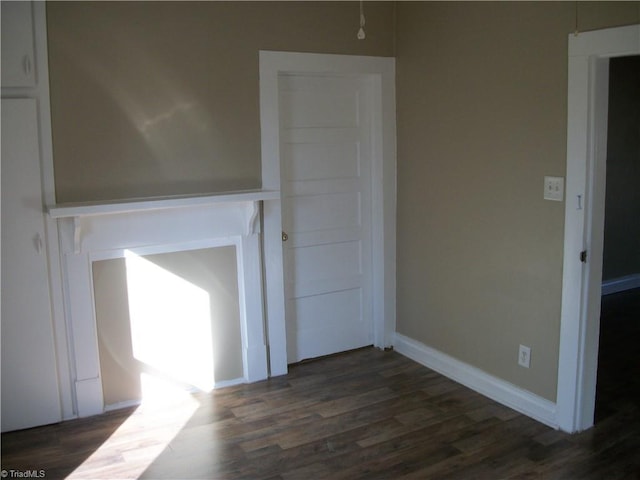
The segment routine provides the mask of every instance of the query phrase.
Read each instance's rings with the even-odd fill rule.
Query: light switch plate
[[[564,197],[564,177],[544,176],[544,200],[562,201]]]

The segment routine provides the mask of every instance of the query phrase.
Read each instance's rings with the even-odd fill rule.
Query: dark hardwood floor
[[[640,438],[639,357],[634,347],[640,336],[640,290],[605,297],[603,303],[600,367],[596,426],[587,432],[567,436],[485,398],[393,352],[364,349],[293,366],[289,375],[254,384],[225,388],[209,394],[200,394],[163,406],[148,405],[116,411],[99,416],[2,435],[2,468],[9,478],[18,478],[18,472],[41,471],[49,478],[115,479],[119,478],[286,479],[502,479],[640,479]]]

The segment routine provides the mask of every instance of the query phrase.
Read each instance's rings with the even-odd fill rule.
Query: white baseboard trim
[[[410,338],[396,332],[394,348],[397,352],[475,391],[555,429],[559,428],[556,413],[556,404],[550,401],[472,366]]]
[[[128,400],[115,403],[104,406],[104,412],[107,412],[120,409],[142,405],[143,401],[142,399],[136,399],[132,400]],[[215,382],[214,389],[217,389],[247,383],[243,377],[233,379],[218,381]],[[184,391],[190,393],[197,393],[201,391],[195,387],[185,388]]]
[[[141,405],[142,401],[143,400],[138,399],[132,400],[117,402],[113,404],[105,405],[104,408],[104,412],[108,412],[125,408],[133,407],[137,407]]]
[[[640,273],[637,273],[625,276],[608,280],[602,282],[602,295],[606,295],[620,292],[636,288],[640,288]]]
[[[241,377],[233,379],[218,381],[215,382],[215,387],[213,388],[217,389],[241,384],[248,383],[246,379],[242,377]]]

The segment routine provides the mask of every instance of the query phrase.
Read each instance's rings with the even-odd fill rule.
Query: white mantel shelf
[[[176,196],[151,197],[98,202],[74,203],[66,203],[49,206],[47,210],[50,216],[55,219],[139,212],[154,210],[204,206],[222,203],[237,202],[255,202],[265,200],[276,200],[280,198],[280,192],[273,190],[246,190],[227,192],[194,195]]]

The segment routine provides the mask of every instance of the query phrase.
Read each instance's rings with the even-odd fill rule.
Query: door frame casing
[[[395,96],[395,58],[381,57],[260,51],[259,58],[260,80],[260,109],[262,164],[262,189],[281,191],[280,162],[279,100],[278,79],[280,74],[354,75],[369,78],[373,87],[372,130],[372,307],[374,347],[383,348],[392,346],[396,320],[395,296],[396,286],[395,256],[396,252],[396,151]],[[267,338],[271,376],[287,374],[284,275],[283,261],[281,199],[263,201],[263,237]]]
[[[568,85],[567,169],[562,300],[557,397],[557,420],[559,428],[568,432],[578,432],[591,427],[594,421],[603,252],[608,98],[608,73],[609,59],[613,57],[640,54],[640,24],[569,35]],[[580,253],[587,250],[587,263],[580,262]]]

